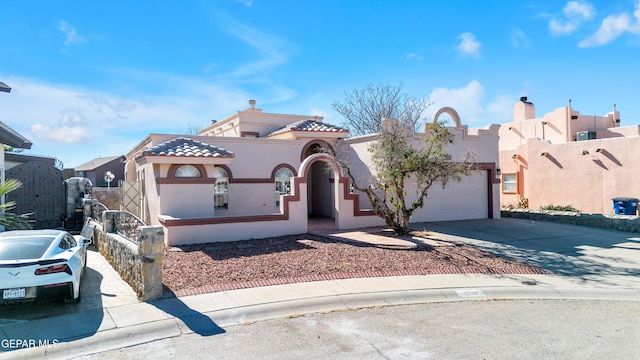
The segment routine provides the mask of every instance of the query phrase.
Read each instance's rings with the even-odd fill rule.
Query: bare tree
[[[195,124],[189,123],[186,129],[179,130],[178,129],[177,134],[190,136],[188,135],[194,135],[192,136],[198,135],[199,131],[204,127]]]
[[[345,121],[344,127],[348,127],[352,136],[366,135],[381,132],[383,119],[397,119],[415,130],[425,120],[423,116],[425,111],[430,105],[426,99],[422,98],[418,99],[410,97],[403,91],[404,86],[401,82],[399,85],[369,84],[363,89],[354,91],[350,94],[345,93],[345,98],[343,102],[336,102],[332,103],[333,108],[344,117]]]
[[[454,136],[442,122],[426,124],[424,133],[417,133],[415,129],[417,116],[412,104],[408,110],[397,110],[403,116],[399,119],[380,119],[378,135],[368,148],[370,153],[375,173],[373,178],[362,179],[349,161],[349,139],[339,142],[335,150],[324,149],[349,177],[353,188],[365,194],[370,202],[374,210],[396,234],[402,235],[410,232],[409,224],[411,217],[416,210],[423,207],[432,186],[437,184],[444,188],[451,182],[459,182],[473,170],[475,162],[475,154],[465,150],[459,159],[454,159],[446,151],[454,142]],[[397,107],[397,99],[405,96],[397,93],[396,88],[354,92],[362,95],[367,93],[370,98],[362,98],[353,106],[358,107],[351,113],[343,103],[341,110],[348,114],[357,112],[363,114],[367,113],[376,118],[381,113],[389,113],[388,109]],[[373,120],[362,117],[362,128],[374,128]],[[408,196],[408,190],[414,191],[414,196]],[[396,95],[390,98],[386,97],[391,93]]]

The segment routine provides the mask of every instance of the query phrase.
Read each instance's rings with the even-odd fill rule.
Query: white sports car
[[[42,298],[62,298],[67,302],[79,302],[81,298],[80,291],[80,285],[87,258],[87,247],[92,241],[79,235],[73,236],[65,231],[57,230],[19,230],[0,233],[0,305],[8,305],[29,302]]]

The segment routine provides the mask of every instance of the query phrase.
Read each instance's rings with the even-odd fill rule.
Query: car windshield
[[[55,239],[53,236],[30,236],[28,237],[24,236],[22,237],[16,237],[0,238],[0,260],[40,259]]]

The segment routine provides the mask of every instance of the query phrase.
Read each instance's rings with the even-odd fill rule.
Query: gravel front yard
[[[537,273],[547,273],[540,268],[504,258],[466,245],[433,246],[423,245],[412,248],[385,248],[362,243],[344,242],[309,234],[225,243],[211,243],[166,249],[163,265],[163,281],[167,291],[182,295],[193,289],[210,289],[202,292],[257,286],[266,281],[273,283],[287,283],[328,278],[343,278],[369,276],[385,276],[409,274],[468,273]]]

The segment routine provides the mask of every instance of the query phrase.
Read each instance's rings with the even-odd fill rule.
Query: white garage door
[[[489,217],[488,210],[488,194],[487,171],[483,171],[475,172],[458,183],[449,183],[444,190],[438,185],[434,185],[430,190],[428,198],[425,201],[425,206],[421,209],[416,211],[410,222],[441,221],[457,220],[480,219],[484,219]]]

